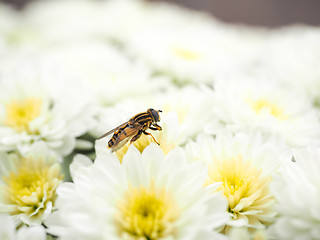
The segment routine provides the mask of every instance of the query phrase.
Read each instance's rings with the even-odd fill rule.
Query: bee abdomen
[[[110,139],[108,143],[108,148],[111,148],[114,144],[114,143],[113,139]]]
[[[127,123],[126,125],[120,128],[114,133],[112,137],[109,141],[108,143],[108,147],[111,148],[115,145],[113,144],[116,144],[118,140],[118,138],[123,132],[126,137],[127,135],[127,134],[124,129],[129,126],[128,125]]]

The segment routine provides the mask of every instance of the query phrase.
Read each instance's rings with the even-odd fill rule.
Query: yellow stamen
[[[160,147],[166,155],[169,151],[170,151],[175,147],[177,147],[175,145],[167,141],[166,141],[164,132],[166,131],[164,130],[160,132],[152,132],[152,134],[158,142],[160,145]],[[132,143],[138,150],[142,153],[145,148],[152,143],[154,143],[152,137],[144,134],[142,134],[140,138]],[[130,144],[130,142],[126,144],[117,151],[115,153],[121,163],[124,155],[125,155],[129,148]]]
[[[179,216],[179,211],[170,193],[163,188],[161,189],[156,189],[153,183],[147,188],[143,187],[137,188],[130,186],[125,194],[123,199],[117,203],[119,212],[116,217],[116,220],[120,237],[127,237],[135,239],[153,240],[175,235],[175,230],[173,224]]]
[[[21,164],[16,172],[12,172],[7,176],[2,177],[5,184],[5,191],[6,193],[4,197],[5,204],[16,206],[15,210],[9,213],[13,215],[17,214],[24,213],[32,217],[36,217],[41,215],[44,213],[46,205],[50,200],[53,204],[56,197],[55,190],[61,182],[64,176],[60,172],[60,165],[57,163],[47,163],[43,158],[36,159],[29,157],[21,159]]]
[[[241,214],[244,214],[249,211],[257,211],[256,215],[252,214],[249,221],[254,221],[252,222],[260,221],[260,216],[268,212],[272,204],[267,204],[268,202],[273,204],[273,198],[269,190],[269,184],[271,180],[271,176],[262,176],[262,169],[259,169],[251,164],[251,161],[244,161],[241,155],[235,156],[228,159],[214,161],[214,165],[209,165],[208,178],[206,184],[210,184],[214,182],[222,182],[222,184],[218,190],[221,190],[227,198],[229,205],[229,211],[232,215],[233,219],[237,219]],[[265,224],[269,224],[269,222],[261,220]]]
[[[200,55],[198,53],[191,50],[179,47],[173,47],[173,53],[180,58],[191,61],[194,60],[196,60],[200,58]]]
[[[284,112],[280,107],[273,103],[265,99],[259,99],[255,101],[249,101],[250,104],[252,108],[256,113],[260,113],[262,110],[267,109],[270,113],[272,115],[276,118],[280,120],[284,120],[288,117],[284,114]]]
[[[14,129],[18,132],[29,131],[29,123],[36,118],[41,114],[42,102],[42,100],[37,98],[27,98],[29,99],[18,100],[14,100],[6,104],[6,117],[3,123],[5,125],[10,127]]]

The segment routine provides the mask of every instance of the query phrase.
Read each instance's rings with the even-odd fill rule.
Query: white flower
[[[0,239],[3,240],[31,240],[29,239],[36,240],[46,240],[46,234],[44,228],[40,226],[25,227],[25,226],[21,227],[20,229],[16,231],[16,227],[14,221],[11,216],[0,214]]]
[[[226,78],[218,82],[214,86],[212,110],[214,111],[215,117],[207,129],[208,133],[214,134],[222,128],[226,128],[234,132],[250,129],[254,129],[266,133],[274,134],[284,139],[287,144],[292,147],[303,146],[319,141],[320,133],[320,127],[318,113],[313,106],[310,98],[296,89],[285,88],[281,85],[274,82],[263,79],[253,79],[240,75],[235,79],[230,79]]]
[[[272,137],[264,138],[259,134],[255,134],[239,133],[234,136],[226,133],[219,133],[215,139],[209,136],[200,135],[196,143],[190,143],[187,147],[188,155],[192,161],[199,160],[208,163],[207,184],[223,181],[219,189],[223,192],[229,204],[228,210],[232,218],[225,230],[227,234],[232,227],[245,227],[252,231],[256,229],[262,229],[274,222],[277,212],[274,208],[274,198],[269,188],[272,176],[285,161],[289,162],[291,156],[285,145]]]
[[[151,70],[143,64],[137,61],[133,61],[117,48],[103,41],[88,41],[69,44],[65,44],[61,46],[49,49],[45,52],[44,57],[46,60],[52,62],[61,68],[70,75],[74,76],[73,78],[77,80],[76,85],[80,80],[85,86],[86,90],[86,94],[90,95],[96,100],[97,104],[105,106],[113,104],[124,99],[154,94],[155,92],[163,90],[168,86],[169,80],[163,77],[158,77],[152,76]]]
[[[316,100],[320,101],[320,69],[317,67],[320,62],[320,45],[318,44],[320,40],[320,31],[318,27],[296,26],[290,26],[273,32],[269,37],[260,53],[251,65],[252,71],[260,75],[268,76],[291,87],[297,88],[306,91],[306,93]]]
[[[78,155],[71,166],[71,172],[73,179],[73,183],[63,183],[58,190],[57,208],[59,209],[46,223],[49,227],[49,232],[58,236],[61,240],[84,239],[197,239],[218,239],[222,236],[213,230],[227,222],[226,203],[219,193],[212,193],[220,184],[215,184],[208,188],[203,187],[206,169],[202,163],[187,164],[182,149],[177,149],[165,156],[159,147],[154,144],[147,147],[142,154],[133,146],[130,147],[121,164],[115,156],[107,152],[97,153],[97,158],[92,165],[88,158]]]
[[[136,0],[133,1],[129,0],[119,0],[113,1],[104,1],[102,7],[102,14],[99,19],[103,22],[104,32],[108,38],[119,43],[123,44],[129,36],[136,32],[138,27],[146,21],[146,15],[149,11],[149,5],[146,1]],[[113,24],[116,22],[118,24]]]
[[[227,71],[235,65],[238,65],[254,56],[257,48],[254,44],[247,44],[255,41],[247,41],[251,37],[240,35],[238,30],[219,23],[209,16],[193,11],[187,10],[173,5],[163,4],[149,4],[144,11],[140,11],[145,21],[135,21],[136,25],[133,32],[123,39],[123,43],[132,54],[139,59],[144,59],[155,71],[171,76],[174,81],[179,84],[189,82],[197,83],[202,82],[210,82],[216,78],[220,73]]]
[[[275,179],[272,189],[274,195],[277,201],[277,208],[280,214],[279,218],[272,228],[275,239],[291,240],[305,240],[303,239],[314,240],[319,239],[320,233],[320,205],[319,201],[320,197],[320,177],[319,173],[320,163],[320,147],[308,147],[308,148],[295,151],[294,156],[296,162],[287,165],[283,170],[281,176]]]
[[[134,35],[133,39],[128,39],[128,45],[129,51],[133,53],[136,57],[144,59],[156,71],[171,76],[173,80],[179,83],[192,82],[198,83],[201,82],[211,82],[220,74],[230,69],[230,65],[240,64],[236,61],[241,61],[242,52],[241,48],[246,49],[239,44],[236,33],[230,33],[224,30],[206,26],[170,26],[169,30],[159,29],[151,25],[149,29],[139,34]]]
[[[19,16],[17,11],[7,5],[3,3],[0,3],[0,54],[6,50],[10,44],[15,41],[13,32],[14,32],[20,19],[20,16]]]
[[[85,95],[80,92],[78,87],[69,83],[59,72],[43,64],[39,64],[32,61],[28,64],[18,61],[18,64],[10,64],[7,70],[1,75],[0,98],[0,149],[5,151],[18,150],[21,154],[26,154],[34,143],[39,142],[43,142],[51,149],[62,155],[69,154],[73,149],[75,145],[75,138],[85,133],[94,124],[93,119],[94,108],[90,104]]]
[[[40,46],[46,46],[54,44],[59,44],[69,42],[75,42],[81,39],[91,39],[103,36],[105,26],[99,17],[103,15],[102,2],[97,2],[85,0],[71,0],[59,1],[49,0],[47,1],[35,1],[28,4],[23,11],[24,17],[24,21],[22,24],[24,30],[19,36],[23,47],[32,47],[37,48]]]
[[[0,160],[0,212],[13,215],[17,222],[21,221],[29,225],[36,224],[41,224],[51,213],[53,209],[56,196],[55,190],[62,181],[63,177],[61,173],[60,168],[56,154],[48,150],[44,145],[39,143],[35,145],[25,157],[19,155],[14,153],[9,154],[1,153]]]
[[[206,14],[182,8],[177,5],[160,2],[148,2],[141,0],[117,0],[115,1],[105,1],[102,7],[102,15],[101,19],[105,28],[104,31],[108,37],[124,45],[125,45],[136,35],[145,35],[148,30],[151,35],[156,32],[152,27],[161,31],[166,31],[166,29],[171,28],[170,25],[179,26],[186,26],[189,24],[198,24],[205,25],[207,21],[209,25],[216,21]],[[115,26],[114,22],[118,22]]]
[[[160,107],[164,114],[171,112],[175,112],[178,117],[179,123],[186,136],[190,137],[194,137],[203,131],[205,125],[210,122],[213,116],[211,109],[213,104],[211,97],[210,92],[207,88],[203,87],[199,88],[195,87],[188,87],[190,86],[179,89],[171,89],[167,93],[159,94],[154,101],[156,102],[155,105]]]

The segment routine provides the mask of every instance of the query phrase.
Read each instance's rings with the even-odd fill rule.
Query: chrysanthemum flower
[[[227,221],[226,202],[219,192],[213,193],[219,184],[214,184],[208,188],[203,187],[205,179],[206,167],[200,163],[187,164],[182,149],[174,150],[165,156],[160,148],[153,143],[145,149],[142,154],[133,146],[130,147],[121,164],[114,155],[106,152],[98,152],[94,163],[84,156],[78,155],[70,167],[74,183],[63,183],[58,190],[57,208],[60,209],[52,215],[46,223],[49,227],[49,232],[60,237],[61,240],[84,239],[182,239],[220,239],[220,235],[214,230],[222,225]]]
[[[47,45],[62,44],[71,41],[75,42],[81,39],[90,39],[103,35],[104,30],[104,26],[99,17],[103,12],[102,7],[102,2],[95,2],[84,0],[49,1],[34,1],[29,3],[24,9],[24,22],[21,24],[24,31],[19,33],[19,36],[22,46],[37,47]],[[70,13],[72,13],[72,17],[70,17]]]
[[[20,228],[16,232],[16,228],[15,223],[12,217],[8,215],[0,214],[0,239],[3,240],[31,240],[29,239],[36,240],[45,240],[47,239],[44,227],[40,226],[34,226],[28,227],[24,226]]]
[[[260,135],[240,133],[234,136],[227,134],[219,134],[216,139],[203,135],[199,137],[196,143],[190,143],[187,147],[190,156],[193,161],[196,160],[205,161],[208,165],[207,179],[206,183],[211,184],[215,182],[223,182],[218,190],[222,192],[228,201],[228,211],[232,217],[225,230],[226,234],[231,227],[245,227],[251,230],[264,228],[274,222],[277,212],[274,208],[274,198],[269,188],[272,178],[272,174],[276,171],[283,161],[290,161],[290,154],[283,144],[271,138],[267,140],[263,139]]]
[[[19,220],[29,225],[42,223],[44,219],[50,215],[53,209],[56,196],[55,190],[62,181],[63,177],[61,172],[59,163],[57,163],[57,155],[50,151],[41,143],[35,145],[25,157],[14,153],[6,154],[2,153],[0,160],[1,167],[0,170],[0,212],[12,215],[19,221]]]
[[[287,85],[291,87],[303,90],[315,100],[320,101],[320,69],[317,67],[320,61],[320,47],[318,43],[320,40],[320,33],[319,28],[315,27],[299,26],[291,26],[286,28],[282,28],[272,33],[266,42],[260,53],[251,65],[251,71],[257,74],[267,76]]]
[[[318,117],[318,113],[314,107],[310,98],[296,89],[285,88],[281,85],[273,81],[264,81],[261,79],[251,79],[242,75],[234,79],[224,79],[224,81],[220,81],[214,86],[213,101],[212,109],[215,113],[215,117],[211,124],[206,129],[208,133],[214,134],[222,128],[226,128],[235,133],[239,131],[245,131],[249,129],[254,129],[264,133],[276,135],[284,139],[287,144],[292,147],[303,146],[319,141],[320,133],[320,126]]]
[[[203,131],[204,127],[212,118],[212,112],[210,110],[213,104],[210,93],[212,93],[205,87],[191,87],[190,86],[179,89],[174,88],[167,92],[162,94],[159,94],[155,100],[157,106],[158,106],[163,110],[164,114],[170,112],[175,112],[178,117],[179,124],[187,137],[194,137]]]
[[[320,205],[319,201],[320,197],[320,185],[319,187],[320,177],[319,173],[320,165],[320,147],[308,147],[308,148],[295,151],[294,156],[296,161],[289,164],[282,170],[281,175],[276,178],[271,188],[277,202],[277,209],[280,214],[280,216],[276,223],[271,227],[271,232],[275,239],[291,240],[292,239],[298,240],[303,239],[314,240],[319,239],[320,233]]]
[[[45,59],[60,67],[77,81],[73,84],[77,84],[80,80],[85,87],[87,95],[92,95],[92,99],[94,99],[97,105],[108,106],[115,104],[127,98],[137,97],[151,95],[158,91],[162,90],[168,86],[169,80],[159,76],[152,76],[152,70],[143,63],[131,59],[117,48],[103,41],[94,40],[85,42],[66,44],[54,48],[50,48],[43,54]]]
[[[202,82],[211,82],[219,74],[234,65],[244,61],[256,50],[252,43],[249,49],[246,44],[247,38],[240,37],[239,31],[235,31],[227,25],[223,25],[206,15],[196,12],[194,12],[168,4],[149,4],[140,14],[149,21],[134,21],[136,24],[134,30],[123,39],[123,43],[134,56],[145,61],[150,67],[156,71],[167,75],[171,77],[175,83],[184,84],[187,82],[197,83]]]
[[[66,79],[62,78],[59,71],[54,71],[52,67],[33,62],[27,64],[24,60],[19,60],[15,63],[8,64],[8,69],[3,71],[1,76],[0,95],[0,150],[5,151],[17,150],[22,154],[26,154],[34,143],[39,142],[45,143],[47,147],[62,155],[69,154],[75,146],[75,139],[86,132],[94,124],[93,117],[94,109],[86,98],[82,96],[77,87],[70,86]]]

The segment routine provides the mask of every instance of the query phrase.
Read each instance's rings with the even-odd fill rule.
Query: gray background
[[[226,22],[238,23],[242,23],[250,25],[271,27],[280,26],[291,24],[302,23],[312,25],[320,25],[320,0],[164,0],[168,2],[173,2],[183,6],[212,13],[216,17]],[[0,0],[11,4],[18,8],[20,8],[30,0]],[[148,0],[151,1],[160,1],[158,0]]]

